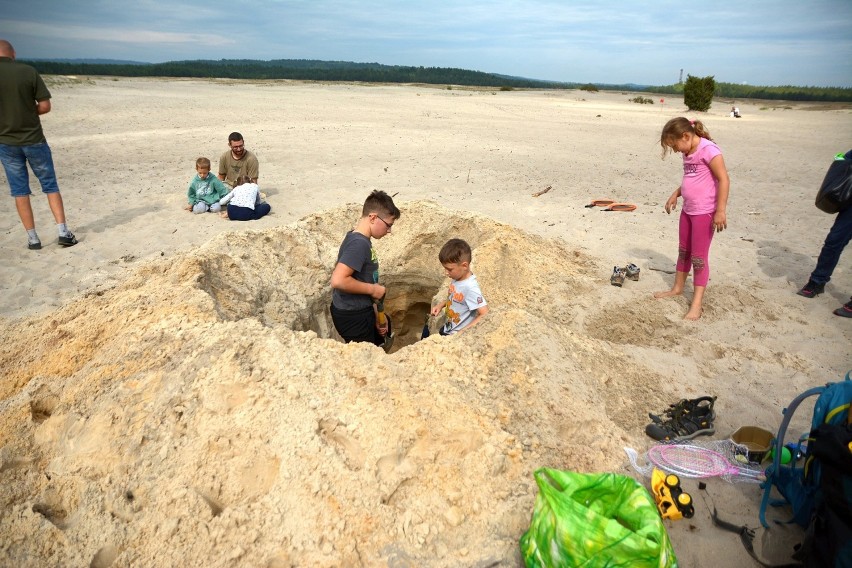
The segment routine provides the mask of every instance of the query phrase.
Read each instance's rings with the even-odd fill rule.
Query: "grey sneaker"
[[[43,247],[40,241],[36,241],[34,242],[28,242],[28,248],[31,250],[39,250]]]
[[[625,267],[626,273],[626,277],[634,281],[638,281],[640,276],[641,269],[637,265],[630,263]]]
[[[78,243],[76,237],[70,231],[64,236],[59,236],[58,241],[58,245],[65,247],[69,247],[74,245]]]
[[[818,284],[811,280],[809,280],[804,287],[797,292],[798,295],[808,298],[813,298],[818,295],[824,293],[825,284]]]
[[[852,298],[850,298],[850,301],[833,311],[835,315],[848,318],[852,318]]]

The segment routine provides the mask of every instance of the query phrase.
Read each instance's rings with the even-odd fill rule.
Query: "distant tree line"
[[[767,86],[755,86],[731,83],[716,82],[714,96],[736,99],[754,99],[829,102],[852,102],[852,88],[832,87]],[[671,85],[655,87],[648,87],[644,90],[654,93],[683,95],[684,91],[684,84]]]
[[[546,89],[571,88],[575,84],[541,81],[511,77],[455,68],[391,66],[374,63],[360,63],[308,60],[198,60],[194,61],[176,61],[154,64],[102,64],[44,61],[26,61],[41,73],[61,75],[96,75],[107,76],[152,77],[228,78],[261,80],[284,79],[318,81],[355,81],[368,82],[445,84],[486,87],[542,88]]]
[[[25,61],[43,74],[151,77],[225,78],[262,80],[283,79],[317,81],[328,81],[441,84],[480,87],[502,87],[548,89],[582,89],[592,91],[592,87],[609,90],[636,91],[683,96],[685,85],[647,86],[543,81],[455,68],[400,66],[392,66],[375,63],[289,59],[268,60],[223,59],[178,61],[152,64],[126,63],[90,63],[65,60],[61,61]],[[852,88],[831,87],[827,88],[786,86],[774,87],[753,86],[718,82],[714,96],[741,99],[749,98],[800,101],[852,102]]]

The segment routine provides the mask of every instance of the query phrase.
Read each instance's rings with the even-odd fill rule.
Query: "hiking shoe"
[[[713,407],[716,397],[702,397],[690,400],[684,399],[673,405],[663,413],[669,417],[666,421],[659,416],[649,414],[653,422],[647,425],[645,431],[648,436],[658,441],[675,441],[688,440],[701,435],[712,435],[715,431],[713,424],[715,414]]]
[[[649,418],[654,422],[660,424],[687,414],[700,417],[711,416],[711,421],[716,417],[713,408],[716,398],[715,396],[703,396],[693,399],[682,399],[676,403],[672,404],[658,416],[649,412]]]
[[[626,277],[626,268],[620,268],[615,265],[611,279],[611,284],[615,286],[621,287],[623,284]]]
[[[630,263],[625,267],[626,273],[626,277],[634,281],[638,281],[639,279],[641,269],[637,265]]]
[[[798,295],[808,298],[812,298],[824,292],[825,284],[818,284],[811,280],[809,280],[804,287],[797,292]]]
[[[40,241],[36,241],[34,242],[28,242],[28,248],[31,250],[39,250],[43,247]]]
[[[64,236],[58,236],[58,245],[65,247],[69,247],[74,245],[78,243],[76,237],[70,231]]]
[[[834,314],[841,317],[852,318],[852,298],[850,298],[850,301],[833,311]]]

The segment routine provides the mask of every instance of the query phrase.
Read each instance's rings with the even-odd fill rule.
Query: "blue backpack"
[[[816,459],[811,447],[814,440],[813,432],[824,425],[841,426],[846,428],[852,401],[852,371],[846,374],[845,380],[810,389],[797,396],[783,412],[784,416],[773,444],[773,462],[766,471],[766,481],[760,486],[765,488],[759,514],[761,524],[767,528],[766,515],[767,506],[771,503],[775,506],[787,503],[791,506],[793,514],[789,521],[807,527],[811,522],[815,507],[820,503],[822,495],[820,486],[821,470],[820,459]],[[797,408],[806,398],[817,396],[811,427],[811,433],[795,447],[801,451],[794,451],[790,462],[786,464],[781,463],[782,452],[785,445],[785,435],[792,416]],[[773,486],[780,492],[785,500],[772,500],[770,496]],[[808,446],[803,450],[805,442]]]

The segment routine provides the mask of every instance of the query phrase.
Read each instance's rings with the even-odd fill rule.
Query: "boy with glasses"
[[[258,160],[254,154],[245,148],[245,142],[242,135],[238,132],[232,132],[228,138],[229,149],[221,155],[218,168],[218,176],[220,180],[225,182],[230,188],[234,187],[237,180],[245,176],[251,177],[253,183],[257,183],[259,175],[259,164]]]
[[[402,215],[390,196],[385,192],[376,190],[369,195],[364,204],[361,217],[353,230],[347,233],[339,249],[337,262],[331,276],[332,297],[331,314],[335,329],[346,342],[369,342],[378,346],[385,345],[385,337],[391,335],[391,323],[389,318],[385,319],[384,325],[380,325],[376,303],[383,301],[386,291],[385,287],[379,284],[379,267],[377,255],[372,245],[372,238],[380,239],[390,232],[395,222]]]

